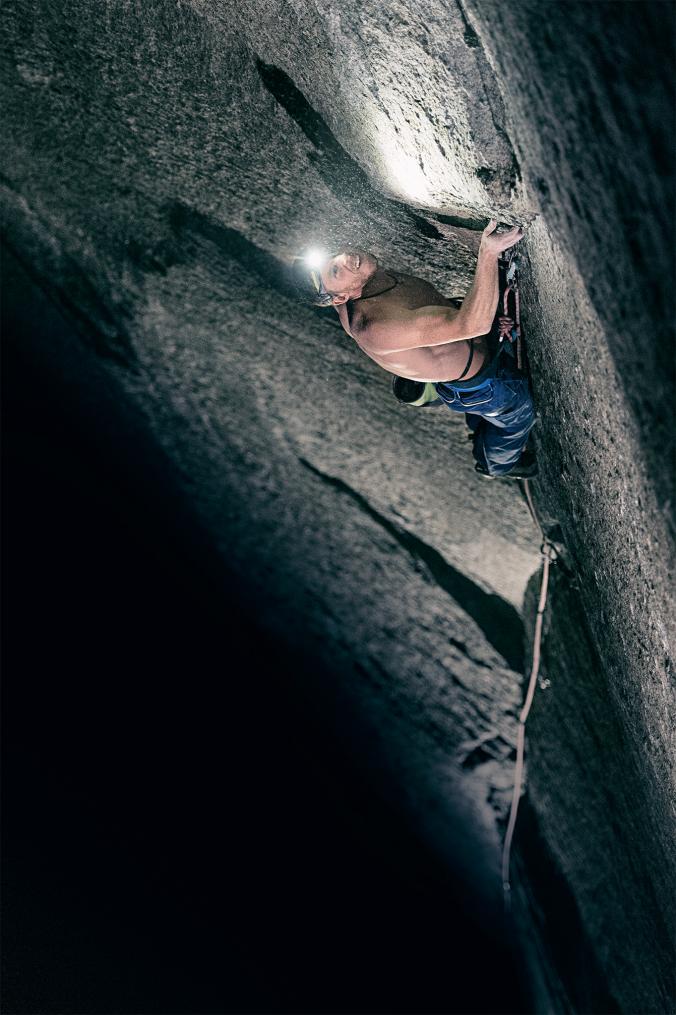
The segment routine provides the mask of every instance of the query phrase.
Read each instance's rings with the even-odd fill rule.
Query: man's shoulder
[[[389,317],[387,309],[381,306],[365,307],[355,304],[349,315],[350,327],[353,337],[366,341],[375,334],[381,331]]]
[[[355,328],[362,330],[368,329],[380,323],[395,319],[399,315],[407,310],[407,306],[388,294],[384,295],[375,299],[363,302],[359,300],[351,304],[350,319]]]
[[[356,310],[351,321],[351,334],[361,348],[368,353],[382,353],[388,351],[390,345],[400,337],[403,328],[408,335],[411,331],[411,313],[404,310],[400,307],[394,308],[381,305],[372,308]]]

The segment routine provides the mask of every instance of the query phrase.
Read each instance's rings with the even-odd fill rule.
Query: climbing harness
[[[505,906],[508,912],[511,908],[511,893],[510,868],[511,848],[523,783],[525,744],[525,726],[532,704],[540,668],[543,620],[547,601],[550,565],[557,559],[556,549],[545,533],[534,506],[529,480],[522,480],[521,484],[531,516],[540,533],[541,541],[542,569],[541,585],[534,632],[531,671],[525,701],[519,716],[514,784],[509,817],[502,853],[502,878]],[[505,278],[505,286],[503,294],[503,316],[512,318],[514,323],[511,329],[500,326],[500,343],[506,339],[515,345],[517,365],[521,370],[523,361],[518,274],[518,257],[513,248],[501,255]],[[514,307],[513,317],[509,313],[509,298],[511,294]]]

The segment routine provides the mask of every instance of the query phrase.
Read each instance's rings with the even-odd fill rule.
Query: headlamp
[[[332,303],[333,297],[325,288],[321,278],[320,267],[333,256],[317,248],[309,250],[304,256],[303,259],[308,267],[308,273],[313,285],[317,292],[317,296],[315,300],[315,304],[321,306],[327,306]]]
[[[322,300],[322,302],[328,304],[331,300],[331,296],[324,287],[319,270],[310,269],[309,274],[311,280],[317,292],[317,300]]]
[[[328,264],[340,251],[332,252],[319,248],[310,248],[301,255],[294,258],[292,270],[297,290],[301,299],[316,306],[324,307],[333,306],[334,296],[328,292],[322,280],[321,271],[322,266]]]

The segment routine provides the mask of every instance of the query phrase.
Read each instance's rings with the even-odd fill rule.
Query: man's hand
[[[497,256],[502,252],[513,246],[522,239],[524,234],[522,229],[518,225],[506,232],[502,233],[496,233],[497,224],[497,220],[490,220],[487,226],[483,231],[479,251],[480,255],[483,252]]]
[[[403,308],[396,303],[382,306],[377,317],[361,329],[359,343],[368,354],[375,357],[444,345],[484,335],[491,330],[499,300],[498,255],[518,242],[524,235],[522,228],[517,226],[503,233],[496,233],[497,221],[491,220],[482,234],[475,276],[470,290],[459,309],[446,305],[432,305],[415,308]],[[500,320],[500,335],[507,335],[512,325],[511,319],[505,317]]]

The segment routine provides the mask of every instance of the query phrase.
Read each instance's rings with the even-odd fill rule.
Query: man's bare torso
[[[385,354],[374,353],[369,347],[369,328],[374,322],[395,316],[397,309],[408,311],[427,306],[453,306],[452,301],[444,297],[429,283],[417,277],[380,270],[372,285],[384,291],[374,296],[367,295],[348,304],[348,316],[350,332],[361,349],[383,368],[399,376],[421,381],[444,381],[456,379],[464,372],[470,351],[470,341],[457,341],[446,344],[419,348]],[[486,336],[474,338],[474,352],[470,368],[463,381],[479,372],[489,355]]]

